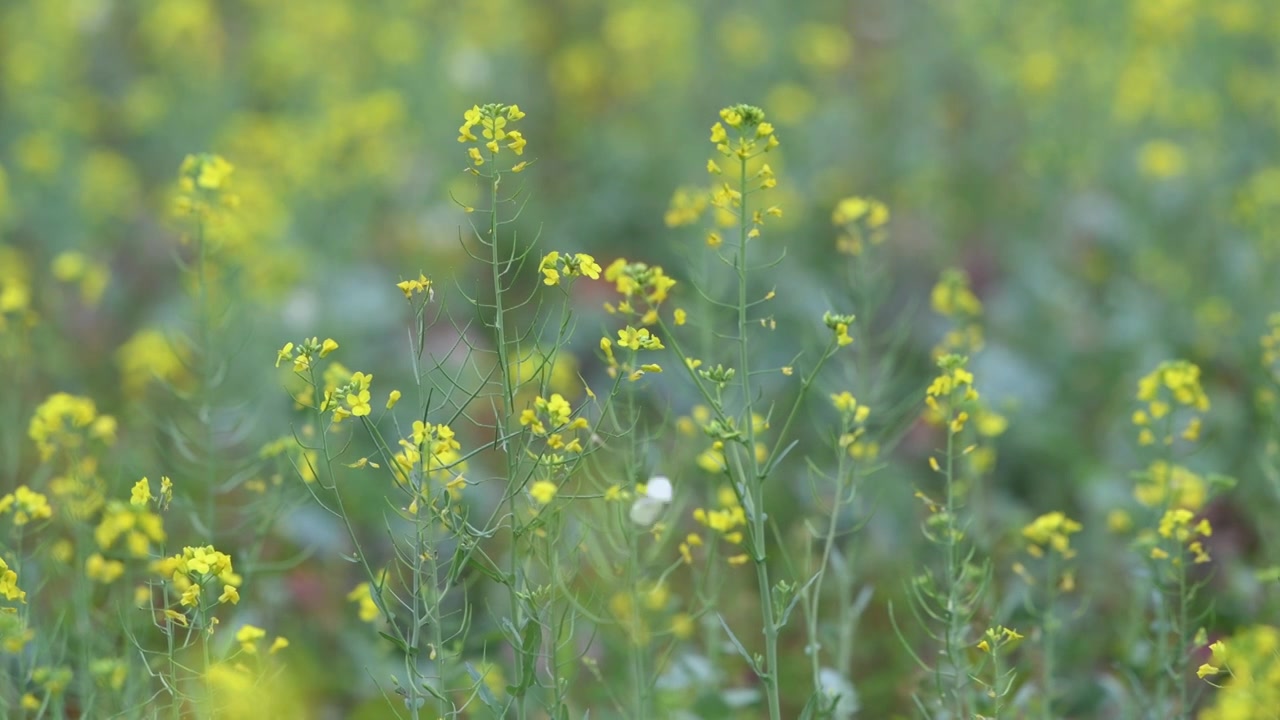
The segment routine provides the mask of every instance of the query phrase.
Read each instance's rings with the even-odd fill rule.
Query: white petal
[[[664,503],[671,503],[673,496],[673,489],[670,480],[664,476],[653,476],[646,485],[646,496],[650,499]]]
[[[637,498],[630,510],[630,519],[638,525],[645,527],[652,525],[657,519],[665,507],[665,503],[647,497]]]

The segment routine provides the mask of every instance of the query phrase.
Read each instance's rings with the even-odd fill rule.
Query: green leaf
[[[415,657],[418,649],[409,647],[408,645],[401,640],[385,632],[379,631],[378,634],[385,639],[390,642],[402,652],[410,657]]]
[[[476,684],[477,691],[482,702],[491,710],[497,712],[500,716],[504,709],[503,703],[497,698],[484,680],[484,678],[470,662],[465,662],[465,668],[472,679]]]
[[[746,660],[758,677],[763,678],[767,675],[760,668],[755,658],[749,653],[730,628],[722,615],[717,612],[717,618],[728,636],[731,642],[744,660]]]

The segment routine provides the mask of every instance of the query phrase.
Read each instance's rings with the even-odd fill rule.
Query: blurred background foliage
[[[829,217],[837,199],[854,194],[879,197],[893,212],[882,328],[909,322],[904,393],[915,393],[943,327],[927,308],[928,289],[947,265],[965,268],[986,308],[986,348],[974,361],[980,387],[1013,424],[1001,439],[989,499],[999,525],[1014,529],[1041,512],[1059,508],[1095,528],[1131,500],[1130,470],[1140,467],[1128,427],[1135,379],[1164,358],[1182,356],[1203,365],[1213,403],[1204,451],[1190,461],[1240,478],[1234,498],[1213,509],[1221,558],[1213,586],[1223,627],[1277,610],[1273,595],[1244,568],[1275,563],[1275,486],[1268,479],[1274,396],[1257,345],[1270,312],[1280,308],[1274,276],[1280,253],[1280,6],[1268,0],[871,0],[783,2],[508,0],[461,4],[421,0],[6,0],[0,8],[0,318],[4,318],[4,422],[23,426],[39,399],[57,390],[86,394],[123,420],[118,480],[159,473],[163,458],[147,427],[173,399],[150,384],[153,374],[180,388],[184,370],[165,338],[195,312],[174,262],[188,252],[169,210],[178,165],[188,152],[215,151],[233,162],[241,209],[224,242],[237,270],[239,298],[226,338],[229,409],[244,427],[222,449],[249,458],[289,426],[287,402],[247,399],[284,397],[269,362],[284,338],[316,334],[341,340],[345,364],[393,379],[408,373],[398,281],[425,271],[447,297],[485,285],[486,268],[469,261],[459,240],[475,190],[454,137],[463,109],[494,100],[524,108],[531,201],[514,228],[555,248],[660,263],[682,281],[701,263],[702,237],[662,221],[675,188],[705,182],[706,132],[720,107],[743,101],[761,105],[779,130],[777,202],[786,212],[764,241],[790,255],[769,277],[781,303],[769,361],[786,364],[823,310],[851,295]],[[342,599],[352,583],[330,551],[341,546],[328,518],[301,508],[281,521],[274,544],[323,549],[256,600],[295,642],[298,680],[318,702],[348,702],[370,694],[363,668],[378,656]],[[919,545],[911,491],[929,447],[907,437],[875,484],[878,512],[862,539],[868,585],[876,587],[855,682],[869,717],[907,708],[910,667],[884,620],[884,599],[900,592],[902,563]],[[1118,639],[1126,637],[1125,562],[1102,533],[1082,548],[1082,584],[1095,593],[1088,630],[1072,645],[1082,717],[1105,703]],[[23,480],[37,461],[29,446],[8,446],[1,464],[6,489]],[[683,416],[677,376],[655,378],[655,406]],[[599,376],[594,333],[583,332],[573,348],[587,380]],[[802,518],[806,495],[800,482],[778,492],[780,518]],[[584,328],[604,323],[598,296],[579,297]],[[364,504],[371,536],[382,531],[377,487]],[[65,250],[83,253],[80,266],[52,266]],[[656,468],[695,483],[699,469]]]

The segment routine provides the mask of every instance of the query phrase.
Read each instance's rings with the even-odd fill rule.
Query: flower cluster
[[[51,268],[53,276],[62,283],[78,283],[82,301],[89,305],[96,305],[107,287],[109,276],[109,269],[104,263],[92,261],[82,253],[74,251],[67,251],[54,258]]]
[[[717,498],[718,507],[710,509],[699,507],[693,510],[693,519],[733,546],[740,546],[745,539],[743,531],[747,524],[746,514],[732,487],[724,486],[718,491]],[[679,546],[679,551],[685,564],[692,564],[692,548],[703,545],[702,536],[691,532]],[[751,558],[745,553],[737,553],[726,558],[730,565],[743,565]]]
[[[982,640],[977,643],[976,648],[985,653],[991,653],[1007,647],[1021,640],[1024,636],[1015,630],[1002,626],[996,626],[985,631]]]
[[[377,603],[373,598],[373,591],[370,582],[362,582],[355,586],[346,597],[348,602],[356,603],[358,607],[357,613],[360,620],[367,623],[375,623],[381,615]]]
[[[140,507],[114,500],[108,503],[101,519],[94,531],[95,542],[102,551],[111,551],[119,540],[123,537],[125,549],[132,558],[144,558],[150,555],[152,544],[161,545],[166,539],[162,517],[145,509],[146,502]]]
[[[666,275],[661,266],[650,266],[642,262],[629,262],[624,258],[617,258],[604,271],[604,277],[607,281],[615,284],[616,291],[622,296],[622,300],[616,305],[606,302],[603,308],[611,314],[621,314],[627,316],[640,316],[639,324],[645,326],[655,324],[658,319],[658,308],[668,298],[670,289],[675,286],[676,280]]]
[[[292,361],[294,373],[303,373],[309,370],[314,359],[326,357],[341,346],[331,338],[327,338],[322,342],[316,337],[311,338],[302,340],[298,343],[288,342],[278,351],[275,366],[279,367],[282,362]]]
[[[420,272],[418,278],[401,281],[395,285],[404,293],[406,300],[411,300],[414,294],[426,293],[428,301],[434,299],[434,291],[433,282]]]
[[[11,601],[15,600],[26,603],[26,592],[20,589],[17,583],[18,578],[15,570],[11,569],[2,556],[0,556],[0,596],[7,600]]]
[[[109,415],[99,415],[93,400],[87,397],[70,395],[66,393],[55,393],[47,398],[35,411],[29,425],[28,435],[35,443],[42,460],[50,460],[58,449],[77,450],[83,447],[88,439],[99,441],[108,445],[115,443],[117,424],[115,418]]]
[[[1175,508],[1167,511],[1160,520],[1157,532],[1161,538],[1174,541],[1173,548],[1157,545],[1151,549],[1151,558],[1159,560],[1170,559],[1176,567],[1182,564],[1182,547],[1189,551],[1195,564],[1209,563],[1210,558],[1205,549],[1202,540],[1212,535],[1212,528],[1207,518],[1201,518],[1197,523],[1193,512],[1184,508]]]
[[[37,316],[31,308],[32,290],[31,285],[32,281],[30,268],[25,256],[16,249],[5,245],[0,245],[0,335],[11,328],[20,329],[36,324]]]
[[[1071,544],[1071,536],[1082,529],[1082,525],[1058,510],[1040,516],[1022,528],[1021,535],[1027,543],[1026,550],[1029,555],[1037,559],[1048,557],[1045,583],[1064,592],[1069,592],[1075,589],[1075,570],[1057,561],[1069,561],[1077,555]],[[1036,580],[1021,562],[1014,562],[1013,571],[1030,585],[1036,585]]]
[[[1164,361],[1138,382],[1137,400],[1144,405],[1133,413],[1132,422],[1139,429],[1138,438],[1139,445],[1152,445],[1159,442],[1167,446],[1173,444],[1175,431],[1185,440],[1193,442],[1199,438],[1201,426],[1201,414],[1208,411],[1210,405],[1209,400],[1200,382],[1200,368],[1186,360]],[[1190,412],[1180,431],[1174,427],[1174,411],[1180,407]]]
[[[52,510],[45,495],[34,491],[25,485],[21,485],[12,492],[0,497],[0,516],[13,511],[13,524],[19,528],[33,521],[51,518]]]
[[[1203,507],[1209,495],[1210,485],[1206,479],[1188,468],[1162,460],[1155,460],[1143,471],[1136,474],[1137,482],[1134,489],[1135,500],[1147,508],[1181,508],[1196,511]]]
[[[658,363],[643,363],[637,367],[630,363],[623,363],[618,360],[613,350],[614,340],[604,336],[599,343],[606,360],[610,377],[617,377],[620,371],[626,375],[629,381],[635,382],[648,373],[659,373],[663,370]],[[629,325],[617,332],[618,337],[616,344],[621,348],[632,351],[633,355],[643,350],[660,350],[665,349],[660,339],[646,328],[637,328]]]
[[[1240,630],[1225,640],[1218,640],[1209,645],[1210,658],[1196,670],[1198,676],[1217,686],[1219,690],[1199,715],[1200,720],[1251,720],[1272,716],[1272,712],[1265,709],[1280,707],[1280,656],[1276,653],[1280,645],[1280,628],[1267,625],[1257,625]],[[1224,675],[1220,682],[1208,679]]]
[[[459,129],[458,143],[477,143],[468,148],[468,156],[472,164],[467,170],[473,174],[479,174],[478,168],[499,155],[504,146],[518,156],[522,155],[527,142],[521,132],[509,126],[526,116],[517,105],[494,104],[476,105],[464,113],[464,120]],[[519,172],[526,167],[527,162],[520,162],[511,168],[511,172]],[[480,127],[482,140],[472,132],[475,127]],[[481,147],[489,152],[487,156],[481,152]]]
[[[135,396],[141,394],[153,380],[165,383],[179,390],[185,390],[190,387],[193,377],[191,370],[193,363],[190,350],[184,346],[175,343],[161,331],[154,329],[142,329],[137,332],[117,350],[116,356],[120,369],[121,383],[126,395]]]
[[[664,221],[667,227],[680,227],[696,223],[708,206],[708,195],[703,189],[695,187],[680,187],[674,191],[669,207],[664,216]]]
[[[970,411],[979,398],[979,393],[973,386],[973,375],[965,367],[968,358],[955,355],[946,355],[938,360],[938,365],[942,372],[935,377],[926,391],[926,419],[935,424],[947,423],[950,434],[960,434],[970,417]]]
[[[216,220],[224,210],[234,210],[240,206],[240,196],[232,192],[230,178],[236,168],[220,155],[203,153],[196,155],[187,155],[179,169],[178,194],[174,204],[175,214],[181,217],[190,217],[203,221]]]
[[[1037,558],[1044,556],[1046,550],[1056,552],[1064,559],[1070,559],[1076,555],[1070,544],[1070,536],[1082,529],[1082,525],[1058,510],[1040,516],[1022,529],[1021,534],[1028,542],[1028,553]]]
[[[537,437],[545,438],[546,447],[554,452],[543,459],[550,463],[558,463],[564,459],[554,453],[582,453],[583,448],[577,431],[589,428],[589,423],[585,417],[573,418],[572,406],[560,393],[553,393],[549,399],[539,396],[534,400],[533,407],[525,408],[520,415],[519,421],[522,427],[526,427]]]
[[[161,510],[167,509],[173,498],[173,484],[170,478],[163,475],[160,482],[160,496],[151,494],[151,488],[148,478],[144,477],[137,481],[131,489],[130,505],[138,509],[145,509],[150,501],[155,501],[157,506]]]
[[[540,262],[539,269],[543,276],[543,283],[550,286],[559,285],[563,278],[572,278],[585,276],[591,279],[596,279],[600,278],[601,268],[592,256],[584,253],[569,254],[551,250]]]
[[[737,157],[745,160],[770,151],[777,147],[779,143],[772,124],[766,121],[764,111],[757,107],[744,104],[739,104],[720,110],[720,116],[723,123],[717,122],[712,126],[710,140],[720,154],[726,157]],[[734,131],[731,136],[726,126]]]
[[[871,408],[864,404],[859,403],[855,397],[847,391],[830,395],[833,406],[840,415],[841,425],[841,433],[839,437],[839,446],[845,449],[854,460],[875,459],[879,453],[879,445],[874,441],[865,440],[866,426],[865,424],[871,413]]]
[[[464,475],[466,464],[460,453],[461,445],[450,426],[443,423],[435,424],[418,420],[413,423],[410,437],[399,440],[400,450],[391,458],[397,477],[403,484],[408,485],[415,468],[421,468],[424,476],[444,483],[451,497],[457,499],[466,483]],[[418,499],[416,497],[410,506],[410,513],[416,512]]]
[[[980,351],[985,344],[982,326],[983,305],[971,289],[969,275],[962,270],[952,268],[943,272],[938,282],[931,291],[931,306],[936,313],[953,321],[956,325],[947,332],[934,350],[934,356],[939,357],[946,354],[971,354]]]
[[[670,611],[674,599],[666,584],[660,582],[653,584],[645,584],[631,592],[621,591],[614,593],[609,600],[610,614],[627,635],[630,640],[637,645],[647,645],[652,639],[654,625],[666,626],[669,633],[680,639],[686,639],[693,634],[695,627],[693,620],[687,613],[678,612],[671,616]]]
[[[211,546],[185,547],[181,553],[156,561],[153,565],[153,571],[173,584],[174,588],[181,594],[180,606],[193,608],[198,612],[204,612],[203,598],[205,587],[216,584],[222,585],[222,589],[216,600],[218,604],[228,603],[235,604],[240,600],[239,589],[242,581],[241,576],[234,572],[231,557]],[[183,612],[166,608],[165,615],[173,621],[185,627],[188,623],[188,616]]]
[[[851,314],[838,314],[830,312],[824,312],[823,317],[823,323],[833,332],[836,345],[842,347],[850,344],[854,341],[848,332],[850,326],[855,320],[855,316]]]
[[[832,215],[832,224],[841,229],[836,241],[837,252],[857,257],[862,253],[866,244],[878,245],[884,242],[887,237],[887,225],[891,216],[887,206],[877,199],[862,197],[847,197],[837,203]]]
[[[235,640],[239,644],[241,653],[249,655],[257,655],[259,651],[259,641],[266,637],[266,630],[255,626],[246,624],[235,633]],[[287,647],[289,643],[285,637],[277,636],[268,648],[268,654],[274,654]]]

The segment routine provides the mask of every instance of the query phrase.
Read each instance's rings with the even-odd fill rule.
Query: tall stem
[[[952,675],[950,692],[954,717],[966,717],[963,687],[966,679],[958,657],[964,650],[961,646],[964,629],[962,621],[962,560],[960,556],[961,548],[958,540],[959,530],[956,513],[958,508],[954,465],[955,433],[951,425],[954,415],[954,409],[947,419],[946,462],[945,469],[946,491],[946,551],[947,604],[945,609],[948,625],[944,640],[945,655]]]
[[[508,342],[506,333],[502,262],[498,238],[498,208],[501,173],[495,170],[490,176],[490,193],[488,243],[490,250],[491,279],[493,284],[493,322],[499,375],[501,379],[503,396],[503,411],[497,419],[496,438],[503,438],[506,434],[506,419],[513,410],[516,389],[511,378]],[[518,454],[510,452],[505,446],[505,441],[496,441],[496,448],[505,456],[507,472],[506,494],[511,530],[509,557],[508,597],[513,627],[523,634],[524,615],[520,603],[522,576],[518,546],[520,537],[516,458]],[[519,646],[514,649],[517,678],[523,678],[526,673],[526,664],[532,661]],[[523,720],[527,717],[526,701],[527,691],[522,689],[515,696],[517,718]],[[496,153],[489,151],[489,162],[496,167]]]
[[[779,629],[775,622],[766,552],[766,518],[763,506],[763,478],[760,474],[755,451],[754,415],[750,380],[749,347],[747,335],[748,225],[750,218],[748,211],[747,158],[739,156],[739,186],[741,193],[739,221],[739,242],[736,262],[738,278],[738,324],[739,360],[746,440],[745,461],[740,470],[743,491],[751,499],[751,533],[766,649],[762,676],[765,686],[771,720],[782,720],[779,691],[777,651]]]

